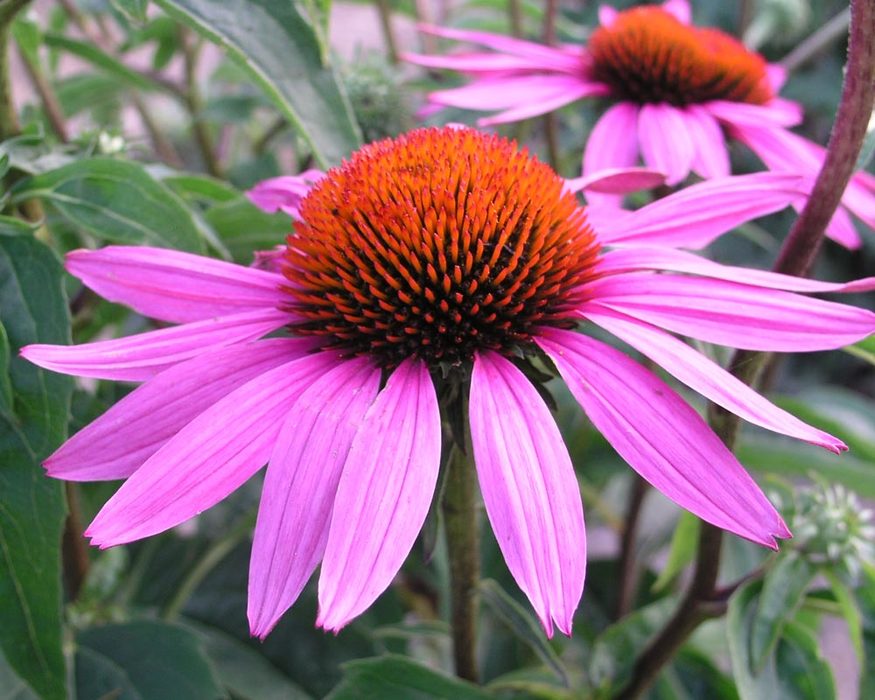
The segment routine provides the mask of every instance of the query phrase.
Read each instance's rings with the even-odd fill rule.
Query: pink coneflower
[[[592,128],[583,156],[583,175],[610,168],[634,166],[640,157],[646,165],[666,173],[669,185],[683,181],[692,170],[703,178],[723,177],[731,172],[725,134],[744,142],[771,168],[816,176],[824,159],[823,149],[785,129],[801,121],[801,105],[778,97],[786,73],[720,30],[693,26],[687,0],[669,0],[660,6],[639,7],[620,12],[603,5],[599,12],[601,26],[593,32],[586,46],[551,47],[490,33],[424,26],[421,31],[494,49],[492,53],[464,53],[446,56],[405,55],[406,60],[427,67],[457,70],[474,77],[468,85],[429,93],[430,104],[476,110],[501,111],[478,121],[481,126],[517,121],[550,112],[585,97],[603,97],[610,105]],[[875,188],[864,173],[856,174],[843,199],[843,204],[871,227],[875,227]],[[846,211],[840,208],[828,228],[828,236],[850,248],[858,248],[861,241]]]
[[[173,528],[224,498],[268,463],[250,568],[249,615],[252,633],[264,637],[293,603],[320,562],[318,626],[336,631],[368,607],[390,583],[411,549],[432,502],[441,459],[442,419],[467,405],[473,455],[489,520],[511,573],[530,600],[549,636],[555,626],[568,635],[585,580],[584,513],[572,464],[550,411],[523,369],[549,358],[593,422],[629,464],[676,503],[717,526],[769,547],[790,532],[758,487],[701,418],[672,388],[622,352],[577,330],[591,324],[602,327],[649,357],[691,388],[760,426],[840,452],[842,442],[780,410],[666,330],[710,342],[756,350],[811,351],[851,344],[875,330],[875,313],[786,291],[838,291],[868,287],[831,284],[720,265],[665,245],[622,247],[624,240],[667,242],[646,228],[672,216],[672,197],[648,220],[646,207],[629,218],[629,228],[601,237],[559,175],[505,139],[468,129],[432,128],[367,146],[319,180],[297,205],[300,218],[273,273],[164,249],[119,246],[68,254],[66,268],[99,294],[151,317],[182,324],[122,339],[71,347],[32,345],[22,355],[45,368],[82,376],[146,382],[58,449],[45,463],[50,476],[72,480],[128,479],[86,530],[93,543],[106,548]],[[673,235],[701,241],[727,222],[689,216],[697,203],[684,192],[673,214],[687,220]],[[747,195],[747,215],[774,210],[773,191],[761,184]],[[711,182],[700,198],[718,210],[724,201]]]

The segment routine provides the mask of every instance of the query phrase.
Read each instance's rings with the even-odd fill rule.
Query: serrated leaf
[[[185,698],[191,700],[215,700],[223,695],[196,634],[180,626],[166,623],[146,620],[95,627],[80,632],[77,640],[79,645],[109,660],[122,670],[132,686],[143,700],[165,700],[169,698]]]
[[[835,697],[835,685],[830,667],[822,657],[816,637],[811,630],[792,620],[787,621],[774,653],[759,673],[755,673],[750,650],[751,630],[757,611],[758,601],[762,588],[762,581],[755,581],[744,585],[735,592],[730,600],[726,627],[734,678],[742,700],[828,700]]]
[[[486,578],[479,583],[478,588],[482,599],[504,623],[508,625],[516,637],[532,649],[543,662],[560,680],[564,686],[568,687],[568,674],[561,660],[544,635],[542,628],[532,614],[506,593],[496,581]]]
[[[412,700],[486,700],[492,697],[489,693],[472,684],[436,671],[406,657],[394,655],[387,655],[381,657],[351,661],[342,665],[344,680],[327,696],[326,700]]]
[[[662,592],[694,558],[698,542],[699,526],[699,519],[687,511],[682,511],[672,537],[668,558],[652,587],[653,592]]]
[[[202,235],[192,214],[181,200],[165,185],[155,179],[139,164],[129,161],[106,158],[94,158],[74,162],[27,179],[15,188],[15,201],[35,197],[51,203],[68,219],[94,236],[105,240],[130,244],[148,244],[202,253],[204,246]]]
[[[323,64],[319,41],[312,27],[298,11],[294,3],[287,0],[230,0],[220,3],[203,0],[157,0],[157,4],[170,14],[226,49],[234,59],[268,95],[280,111],[301,134],[311,147],[315,158],[322,168],[337,165],[361,144],[361,136],[348,102],[332,69]]]
[[[754,670],[758,672],[762,670],[773,651],[786,622],[791,619],[803,600],[805,591],[815,574],[815,569],[798,553],[791,551],[781,557],[777,563],[765,577],[756,612],[751,625],[751,654]]]
[[[15,235],[0,235],[0,316],[9,349],[8,380],[13,402],[0,413],[0,621],[0,647],[17,675],[45,700],[66,697],[66,676],[61,644],[61,600],[60,541],[66,512],[61,483],[45,478],[40,462],[65,438],[72,387],[71,379],[40,370],[17,356],[20,347],[34,342],[69,343],[69,318],[62,283],[62,267],[53,252],[29,234]]]

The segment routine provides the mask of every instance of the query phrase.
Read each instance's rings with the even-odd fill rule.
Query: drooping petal
[[[668,185],[677,184],[686,178],[690,171],[694,155],[693,143],[689,134],[683,112],[677,108],[667,104],[646,104],[640,107],[637,133],[643,159],[647,166],[666,173]]]
[[[567,180],[565,185],[568,190],[575,193],[586,189],[587,197],[591,197],[593,193],[617,195],[650,189],[665,184],[665,175],[658,171],[641,167],[635,168],[614,168],[597,171],[590,175]]]
[[[584,97],[604,95],[608,93],[608,88],[602,84],[569,78],[566,85],[562,87],[556,86],[550,89],[545,85],[541,86],[545,90],[539,99],[537,95],[529,96],[530,101],[503,111],[489,117],[479,119],[477,125],[484,126],[514,122],[551,112]],[[539,76],[541,84],[547,78]]]
[[[189,519],[223,499],[241,485],[266,463],[291,402],[316,379],[342,361],[337,353],[322,351],[290,362],[265,372],[229,393],[191,421],[141,466],[103,507],[85,533],[93,543],[103,548],[129,542],[161,532]]]
[[[322,557],[328,537],[330,519],[340,476],[354,436],[379,389],[380,371],[363,357],[339,365],[315,381],[291,406],[271,455],[265,479],[251,555],[248,600],[248,616],[252,635],[264,638],[283,614],[295,601]]]
[[[692,20],[692,12],[688,0],[665,0],[662,5],[663,10],[673,15],[681,24],[689,25]]]
[[[520,587],[530,600],[548,636],[552,636],[554,621],[563,633],[570,635],[573,615],[582,594],[585,572],[585,536],[582,504],[575,474],[561,435],[544,402],[526,377],[507,360],[489,351],[476,357],[471,383],[469,407],[472,442],[481,489],[490,522],[509,569]]]
[[[77,376],[126,381],[145,381],[175,364],[179,363],[213,349],[254,340],[288,323],[293,316],[277,309],[269,309],[233,314],[209,320],[194,322],[117,339],[70,346],[33,344],[21,349],[21,355],[38,366],[60,373]]]
[[[666,274],[628,273],[599,279],[587,285],[592,301],[586,303],[607,307],[667,330],[704,341],[743,349],[773,351],[800,352],[838,348],[859,341],[875,331],[875,313],[864,309],[794,294],[715,279],[688,277]]]
[[[319,582],[319,613],[316,624],[327,630],[337,631],[366,609],[389,585],[410,551],[426,517],[434,492],[440,463],[441,427],[438,404],[432,381],[424,362],[408,359],[395,370],[367,413],[352,443],[338,487]]]
[[[587,140],[584,152],[582,170],[583,176],[587,177],[608,169],[627,168],[637,165],[639,152],[637,135],[638,113],[639,109],[636,104],[621,102],[609,108],[598,120]],[[590,203],[597,206],[618,207],[623,197],[589,193],[587,198]],[[664,172],[657,168],[656,172]]]
[[[410,53],[401,53],[400,58],[407,62],[427,68],[452,70],[473,75],[506,74],[517,72],[550,71],[571,72],[558,67],[555,58],[520,56],[498,53],[466,52],[447,55],[430,55]]]
[[[254,343],[242,344],[209,352],[171,367],[136,389],[110,408],[107,412],[74,435],[43,463],[49,476],[72,481],[114,480],[127,478],[187,423],[229,393],[251,379],[281,364],[285,364],[308,353],[315,345],[310,339],[269,339]]]
[[[613,244],[624,244],[674,246],[698,249],[706,246],[719,236],[748,221],[780,210],[792,204],[807,189],[807,178],[793,174],[771,173],[756,173],[727,178],[704,181],[680,190],[622,217],[605,216],[597,220],[590,217],[602,242]]]
[[[588,94],[599,94],[605,91],[605,87],[595,84],[589,83],[581,78],[561,75],[550,76],[538,75],[530,75],[518,76],[510,76],[492,77],[475,80],[465,86],[432,92],[427,96],[430,102],[466,109],[481,110],[492,110],[525,108],[532,107],[533,102],[553,101],[564,98],[569,103]]]
[[[615,274],[634,271],[653,270],[680,272],[772,289],[808,293],[838,293],[863,292],[875,290],[875,276],[846,283],[833,283],[781,274],[762,270],[720,264],[690,252],[666,247],[648,247],[635,245],[628,248],[617,248],[601,256],[598,261],[598,273],[603,274]]]
[[[847,211],[840,206],[836,210],[826,228],[826,236],[837,243],[851,250],[858,250],[862,245],[862,240],[853,223]],[[800,213],[805,203],[801,202],[794,205],[794,208]]]
[[[788,127],[798,125],[802,120],[803,112],[800,104],[792,101],[777,98],[765,105],[759,105],[740,102],[716,100],[703,104],[703,108],[714,117],[725,124],[734,126],[747,125],[758,127],[768,124],[778,127]]]
[[[803,422],[772,403],[718,365],[682,341],[650,325],[606,309],[598,309],[595,305],[583,314],[590,320],[633,347],[685,384],[705,397],[749,422],[770,430],[821,446],[835,453],[848,449],[840,440]]]
[[[111,301],[129,306],[145,316],[169,322],[180,323],[209,319],[229,314],[274,308],[286,301],[288,297],[279,289],[285,280],[278,274],[177,251],[159,248],[132,246],[110,246],[97,250],[79,250],[69,253],[66,258],[66,269],[101,296]]]
[[[765,546],[775,548],[774,538],[790,536],[786,525],[754,481],[698,414],[665,383],[622,353],[604,343],[577,333],[547,329],[536,341],[551,358],[571,391],[593,423],[619,453],[641,476],[674,502],[710,523]]]
[[[685,108],[685,119],[694,150],[692,169],[705,179],[728,177],[731,171],[728,151],[721,128],[715,119],[704,109],[697,105],[691,105]]]
[[[282,211],[296,220],[300,219],[299,208],[300,202],[309,192],[313,185],[325,176],[324,172],[315,169],[311,169],[294,176],[283,176],[262,180],[246,193],[250,201],[265,212],[272,213]]]

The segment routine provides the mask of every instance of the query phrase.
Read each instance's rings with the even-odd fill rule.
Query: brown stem
[[[621,537],[619,564],[619,588],[616,613],[616,619],[620,619],[630,612],[633,606],[638,580],[635,555],[635,546],[638,527],[643,504],[648,490],[648,484],[638,474],[633,474],[633,482],[630,489],[629,499]]]
[[[63,534],[62,553],[64,576],[68,595],[72,601],[76,599],[86,578],[90,564],[87,545],[83,536],[83,528],[78,494],[76,484],[69,482],[65,482],[68,511]]]
[[[45,114],[52,129],[61,142],[65,143],[69,142],[69,137],[62,108],[52,87],[38,64],[23,50],[19,46],[19,54],[26,72],[33,86],[40,98]]]
[[[875,23],[875,0],[852,0],[849,52],[841,101],[828,145],[826,158],[811,195],[783,245],[772,270],[786,274],[803,275],[810,270],[822,242],[826,226],[837,207],[850,178],[861,147],[875,96],[875,46],[871,41],[871,30]],[[719,566],[722,531],[702,522],[694,577],[678,610],[637,659],[629,682],[616,697],[625,700],[640,697],[654,682],[665,665],[669,663],[692,632],[701,622],[715,614],[722,614],[726,602],[718,598],[715,586]],[[769,354],[737,350],[730,364],[731,372],[748,384],[754,384]],[[710,424],[731,450],[736,440],[740,422],[739,418],[715,406],[709,406]]]
[[[9,65],[9,44],[11,24],[16,14],[27,6],[30,0],[0,0],[0,141],[20,133],[20,126],[12,95]]]
[[[388,0],[377,0],[376,5],[389,61],[394,65],[397,65],[399,61],[399,53],[397,41],[392,23],[391,8]]]
[[[193,41],[189,32],[181,27],[179,33],[185,68],[185,102],[192,121],[192,130],[202,158],[205,168],[210,175],[221,178],[223,174],[222,169],[215,151],[212,137],[207,124],[202,119],[201,112],[203,108],[203,102],[197,79],[197,63],[199,55],[199,49],[197,41]]]
[[[163,162],[175,168],[183,168],[185,163],[170,140],[166,137],[149,110],[145,102],[137,92],[131,92],[131,100],[139,115],[141,121],[149,136],[156,154]]]
[[[523,35],[523,24],[521,0],[509,0],[508,9],[511,33],[514,37],[519,38]]]
[[[456,672],[459,677],[477,683],[479,675],[476,658],[476,629],[477,607],[476,591],[479,579],[479,529],[478,525],[475,475],[474,466],[459,446],[453,446],[448,462],[444,498],[442,506],[450,563],[453,650]]]

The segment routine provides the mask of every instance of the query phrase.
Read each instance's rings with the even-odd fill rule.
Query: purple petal
[[[128,477],[186,424],[236,388],[266,371],[304,355],[313,349],[314,343],[308,339],[269,339],[255,343],[238,345],[209,352],[173,366],[130,393],[100,417],[66,441],[44,464],[49,476],[74,481],[116,480]]]
[[[719,236],[748,221],[778,211],[792,204],[809,186],[806,178],[797,175],[773,173],[752,174],[705,181],[685,188],[616,220],[607,217],[599,218],[596,229],[602,242],[613,244],[676,246],[691,248],[703,248]]]
[[[426,517],[434,492],[440,463],[441,441],[441,424],[436,394],[426,364],[408,358],[395,370],[369,410],[354,439],[339,482],[319,583],[319,612],[317,624],[327,630],[337,631],[370,606],[389,585],[410,551]]]
[[[537,90],[531,89],[527,102],[489,117],[477,120],[478,126],[486,126],[523,120],[551,112],[584,97],[599,96],[608,94],[608,88],[600,83],[589,82],[578,78],[571,78],[565,79],[565,86],[556,85],[552,86],[545,84],[547,76],[538,76],[540,85]],[[537,94],[541,89],[543,94]]]
[[[570,636],[574,612],[582,594],[586,564],[583,509],[576,477],[565,444],[544,402],[526,377],[507,360],[489,351],[476,357],[471,383],[469,408],[472,441],[481,490],[490,522],[509,569],[537,613],[548,637],[552,637],[554,621],[563,633]]]
[[[572,192],[586,190],[588,198],[593,193],[599,193],[615,195],[651,189],[665,183],[665,175],[657,171],[640,167],[633,168],[614,168],[597,171],[587,176],[566,180],[566,188]]]
[[[300,220],[299,207],[300,203],[316,183],[326,175],[323,171],[311,169],[294,176],[283,176],[267,179],[260,182],[246,193],[250,201],[265,212],[272,213],[282,211],[296,220]]]
[[[645,104],[640,108],[637,133],[644,162],[647,166],[666,173],[668,185],[677,184],[686,178],[689,173],[694,155],[693,143],[690,138],[684,113],[679,109],[667,104]]]
[[[689,252],[665,247],[653,247],[634,246],[615,249],[601,256],[598,262],[598,273],[609,274],[646,270],[654,270],[680,272],[772,289],[809,293],[836,293],[863,292],[875,290],[875,276],[846,283],[833,283],[803,278],[750,268],[723,265]]]
[[[608,5],[601,4],[598,8],[598,16],[599,24],[604,27],[610,27],[616,19],[619,13],[616,9]]]
[[[753,480],[697,413],[665,383],[619,351],[594,339],[576,333],[546,329],[537,342],[551,358],[571,391],[593,423],[618,452],[641,476],[674,502],[710,523],[765,546],[775,548],[774,538],[790,536],[786,525]]]
[[[145,316],[169,322],[181,323],[208,319],[229,314],[274,308],[288,301],[288,297],[280,288],[285,281],[281,275],[187,253],[159,248],[127,246],[110,246],[97,250],[79,250],[68,253],[65,266],[69,272],[106,299],[129,306]]]
[[[251,556],[248,601],[248,616],[252,634],[264,638],[287,609],[293,604],[321,559],[327,542],[331,514],[343,466],[355,434],[379,389],[380,370],[362,357],[339,365],[315,381],[291,406],[272,452],[265,480]]]
[[[749,422],[770,430],[821,446],[835,453],[848,449],[840,440],[805,423],[773,404],[718,365],[682,341],[652,326],[611,311],[593,306],[584,313],[587,318],[633,347],[685,384],[705,397]]]
[[[639,109],[636,104],[621,102],[607,109],[596,123],[587,140],[583,158],[583,177],[590,176],[600,171],[612,168],[625,168],[635,166],[638,161],[639,150],[637,136],[638,113]],[[603,196],[588,194],[588,201],[595,205],[618,206],[621,198],[614,196]]]
[[[774,93],[777,93],[781,90],[785,83],[787,78],[787,70],[779,64],[767,64],[766,73],[768,82]]]
[[[213,349],[254,340],[285,325],[292,319],[290,315],[277,309],[263,309],[258,311],[234,314],[209,320],[194,322],[117,339],[70,346],[33,344],[20,349],[21,355],[36,365],[59,373],[77,376],[126,381],[145,381],[172,366]]]
[[[226,497],[255,473],[268,459],[290,404],[303,390],[340,361],[336,353],[320,352],[293,361],[267,371],[228,394],[192,420],[140,467],[104,506],[85,533],[94,544],[103,548],[137,540],[166,530],[200,513]]]
[[[692,104],[685,109],[685,118],[689,134],[693,144],[694,154],[692,165],[693,170],[704,178],[717,178],[729,176],[731,172],[728,149],[724,139],[722,131],[716,119],[703,108]]]
[[[553,58],[519,56],[497,53],[487,53],[468,52],[448,55],[428,55],[409,53],[399,54],[402,60],[427,68],[453,70],[473,75],[504,74],[538,71],[552,71],[579,74],[582,68],[578,63],[573,70],[559,68]]]
[[[748,125],[754,127],[759,127],[770,124],[777,127],[794,126],[801,122],[803,114],[801,105],[791,101],[777,98],[765,105],[760,105],[737,102],[716,100],[704,104],[703,108],[714,117],[727,125],[734,126]]]
[[[676,333],[708,342],[744,349],[774,351],[799,352],[839,348],[856,342],[875,332],[875,313],[856,307],[810,298],[787,292],[754,287],[716,279],[686,277],[667,274],[629,273],[599,279],[588,285],[593,303],[610,308],[637,319]]]
[[[665,0],[662,5],[662,9],[675,17],[680,23],[687,25],[691,24],[692,18],[691,8],[688,0]]]

